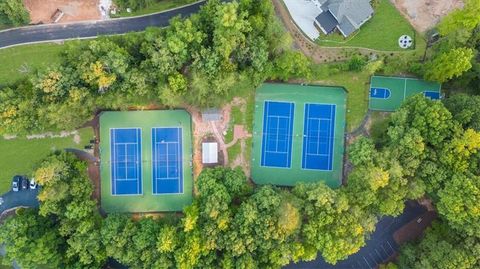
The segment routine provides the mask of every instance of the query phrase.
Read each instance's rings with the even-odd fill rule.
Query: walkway
[[[291,264],[285,267],[287,269],[367,269],[376,268],[378,264],[385,262],[398,251],[399,245],[394,241],[393,234],[402,227],[425,213],[427,209],[415,202],[407,202],[404,212],[399,217],[383,217],[378,223],[375,231],[370,237],[366,244],[360,251],[355,254],[350,256],[345,260],[339,262],[335,265],[330,265],[324,261],[320,254],[318,255],[316,260],[309,262],[301,262],[297,264]]]
[[[204,4],[204,0],[196,3],[175,9],[169,10],[159,13],[143,16],[108,20],[104,21],[99,21],[75,23],[59,24],[53,24],[32,26],[10,29],[11,30],[0,31],[0,48],[4,48],[23,44],[43,42],[82,38],[93,38],[100,35],[112,35],[138,31],[142,31],[151,26],[162,27],[168,26],[169,20],[178,15],[185,17],[190,15],[199,11],[200,6]]]

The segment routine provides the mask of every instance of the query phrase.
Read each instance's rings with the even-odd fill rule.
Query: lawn
[[[409,35],[414,39],[416,48],[417,49],[424,47],[425,40],[418,34],[415,31],[410,24],[390,2],[389,0],[379,0],[376,6],[374,16],[360,28],[360,30],[354,33],[346,39],[341,34],[336,33],[326,36],[322,34],[316,41],[318,45],[329,47],[356,47],[367,48],[384,51],[403,51],[398,45],[398,40],[400,36],[405,34]]]
[[[66,47],[66,45],[62,45],[51,43],[44,43],[46,44],[25,45],[8,48],[0,50],[0,85],[4,85],[12,83],[20,79],[24,78],[33,73],[38,69],[44,69],[48,67],[60,63],[60,54]]]
[[[9,190],[12,176],[19,174],[31,175],[36,165],[52,151],[67,148],[75,148],[82,149],[89,141],[93,136],[93,130],[90,128],[86,128],[79,130],[80,143],[76,144],[73,139],[73,136],[62,138],[56,138],[34,139],[29,140],[25,138],[18,138],[10,140],[6,140],[0,137],[0,152],[2,153],[0,156],[0,194]]]
[[[320,85],[341,86],[347,89],[348,92],[347,97],[347,109],[346,113],[347,131],[350,132],[357,128],[363,120],[368,108],[368,91],[370,76],[367,72],[351,72],[341,71],[334,65],[327,65],[315,65],[312,69],[315,79],[314,83]]]
[[[138,16],[155,13],[182,6],[196,2],[196,0],[157,0],[146,7],[138,10],[135,10],[129,13],[125,10],[118,13],[114,15],[112,13],[111,17],[115,18],[122,17],[127,17]]]

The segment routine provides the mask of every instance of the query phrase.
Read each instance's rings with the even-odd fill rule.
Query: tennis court
[[[141,129],[137,128],[133,128],[129,129],[110,129],[111,151],[111,164],[112,195],[133,195],[142,193],[141,164]]]
[[[371,76],[369,106],[370,110],[389,111],[393,111],[397,110],[405,99],[416,94],[423,94],[424,96],[433,100],[437,100],[441,98],[441,84],[413,78],[390,77],[376,76]]]
[[[191,204],[193,195],[192,144],[191,116],[184,110],[164,110],[160,111],[139,111],[103,112],[100,116],[100,165],[101,187],[101,207],[106,212],[153,212],[180,211],[186,206]]]
[[[258,184],[270,184],[286,186],[292,186],[301,181],[306,182],[325,181],[330,187],[338,187],[341,182],[343,167],[344,139],[346,104],[346,93],[344,89],[339,87],[306,86],[290,84],[272,84],[268,83],[262,85],[256,93],[253,140],[252,169],[252,177],[254,182]]]
[[[182,128],[152,128],[153,168],[153,191],[155,194],[174,193],[183,193],[182,172],[182,160],[181,156],[182,150],[182,142],[181,140]]]
[[[294,114],[294,104],[289,102],[282,102],[266,101],[264,105],[265,106],[262,148],[262,152],[261,165],[267,167],[290,168],[291,164],[292,137]]]
[[[309,104],[305,104],[305,116],[303,140],[303,147],[302,168],[307,169],[324,170],[328,171],[332,170],[333,152],[335,125],[335,117],[336,105],[328,104]]]

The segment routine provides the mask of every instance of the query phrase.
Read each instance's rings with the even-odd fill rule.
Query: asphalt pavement
[[[397,217],[384,217],[377,223],[375,232],[370,237],[366,244],[360,251],[353,255],[349,256],[346,260],[340,261],[335,265],[332,265],[325,262],[320,253],[318,255],[316,260],[308,262],[300,262],[296,264],[291,264],[283,268],[286,269],[367,269],[376,268],[379,264],[383,263],[399,249],[399,245],[394,241],[393,236],[394,232],[414,219],[417,218],[427,211],[425,208],[415,202],[407,202],[403,213]]]
[[[198,11],[205,1],[194,3],[194,4],[163,12],[144,16],[136,17],[87,22],[58,24],[49,24],[23,27],[0,31],[0,48],[4,48],[17,45],[31,43],[83,38],[93,38],[102,35],[113,35],[131,32],[143,31],[148,27],[163,27],[168,26],[169,20],[176,16],[186,17]]]
[[[0,207],[0,214],[9,209],[21,206],[32,207],[38,207],[39,203],[37,197],[39,189],[38,188],[34,190],[30,189],[16,192],[10,191],[0,196],[3,198],[3,203]]]

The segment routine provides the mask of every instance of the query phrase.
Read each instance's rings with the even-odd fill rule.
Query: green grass
[[[13,83],[20,79],[24,78],[36,72],[36,70],[41,70],[60,63],[60,54],[66,47],[66,45],[62,45],[51,43],[45,43],[47,44],[24,45],[0,50],[0,85],[4,85]]]
[[[341,86],[347,89],[348,92],[347,97],[347,109],[346,113],[347,131],[351,131],[357,128],[363,120],[368,109],[368,91],[370,76],[367,72],[350,72],[340,71],[336,64],[324,65],[315,65],[312,69],[315,79],[314,83],[322,85],[337,86]]]
[[[130,13],[126,12],[126,10],[119,12],[118,13],[114,15],[112,13],[111,17],[115,18],[124,17],[128,17],[144,15],[159,12],[178,7],[186,5],[197,1],[195,0],[160,0],[156,2],[155,2],[147,7],[137,10],[135,10]]]
[[[6,140],[0,137],[0,162],[1,166],[0,173],[0,194],[9,190],[12,177],[17,174],[31,175],[36,165],[50,153],[54,150],[58,150],[66,148],[75,148],[82,149],[89,141],[93,136],[93,130],[90,128],[85,128],[78,131],[81,138],[80,144],[76,144],[73,140],[73,136],[57,138],[33,139],[29,140],[25,138],[18,138],[10,140]]]
[[[231,110],[230,121],[229,127],[225,136],[226,144],[230,143],[233,139],[233,133],[234,125],[239,124],[245,124],[246,119],[244,115],[245,114],[241,112],[240,107],[236,106],[233,106]],[[229,160],[230,161],[232,161],[236,159],[241,152],[241,148],[240,141],[237,141],[237,143],[227,149]]]
[[[403,50],[398,45],[398,38],[402,35],[406,34],[412,37],[416,43],[417,49],[424,46],[425,42],[415,31],[409,23],[391,3],[389,0],[379,0],[373,17],[362,26],[359,31],[354,33],[346,39],[339,33],[335,33],[326,36],[322,34],[316,41],[320,46],[335,47],[358,47],[386,51],[399,51]]]

